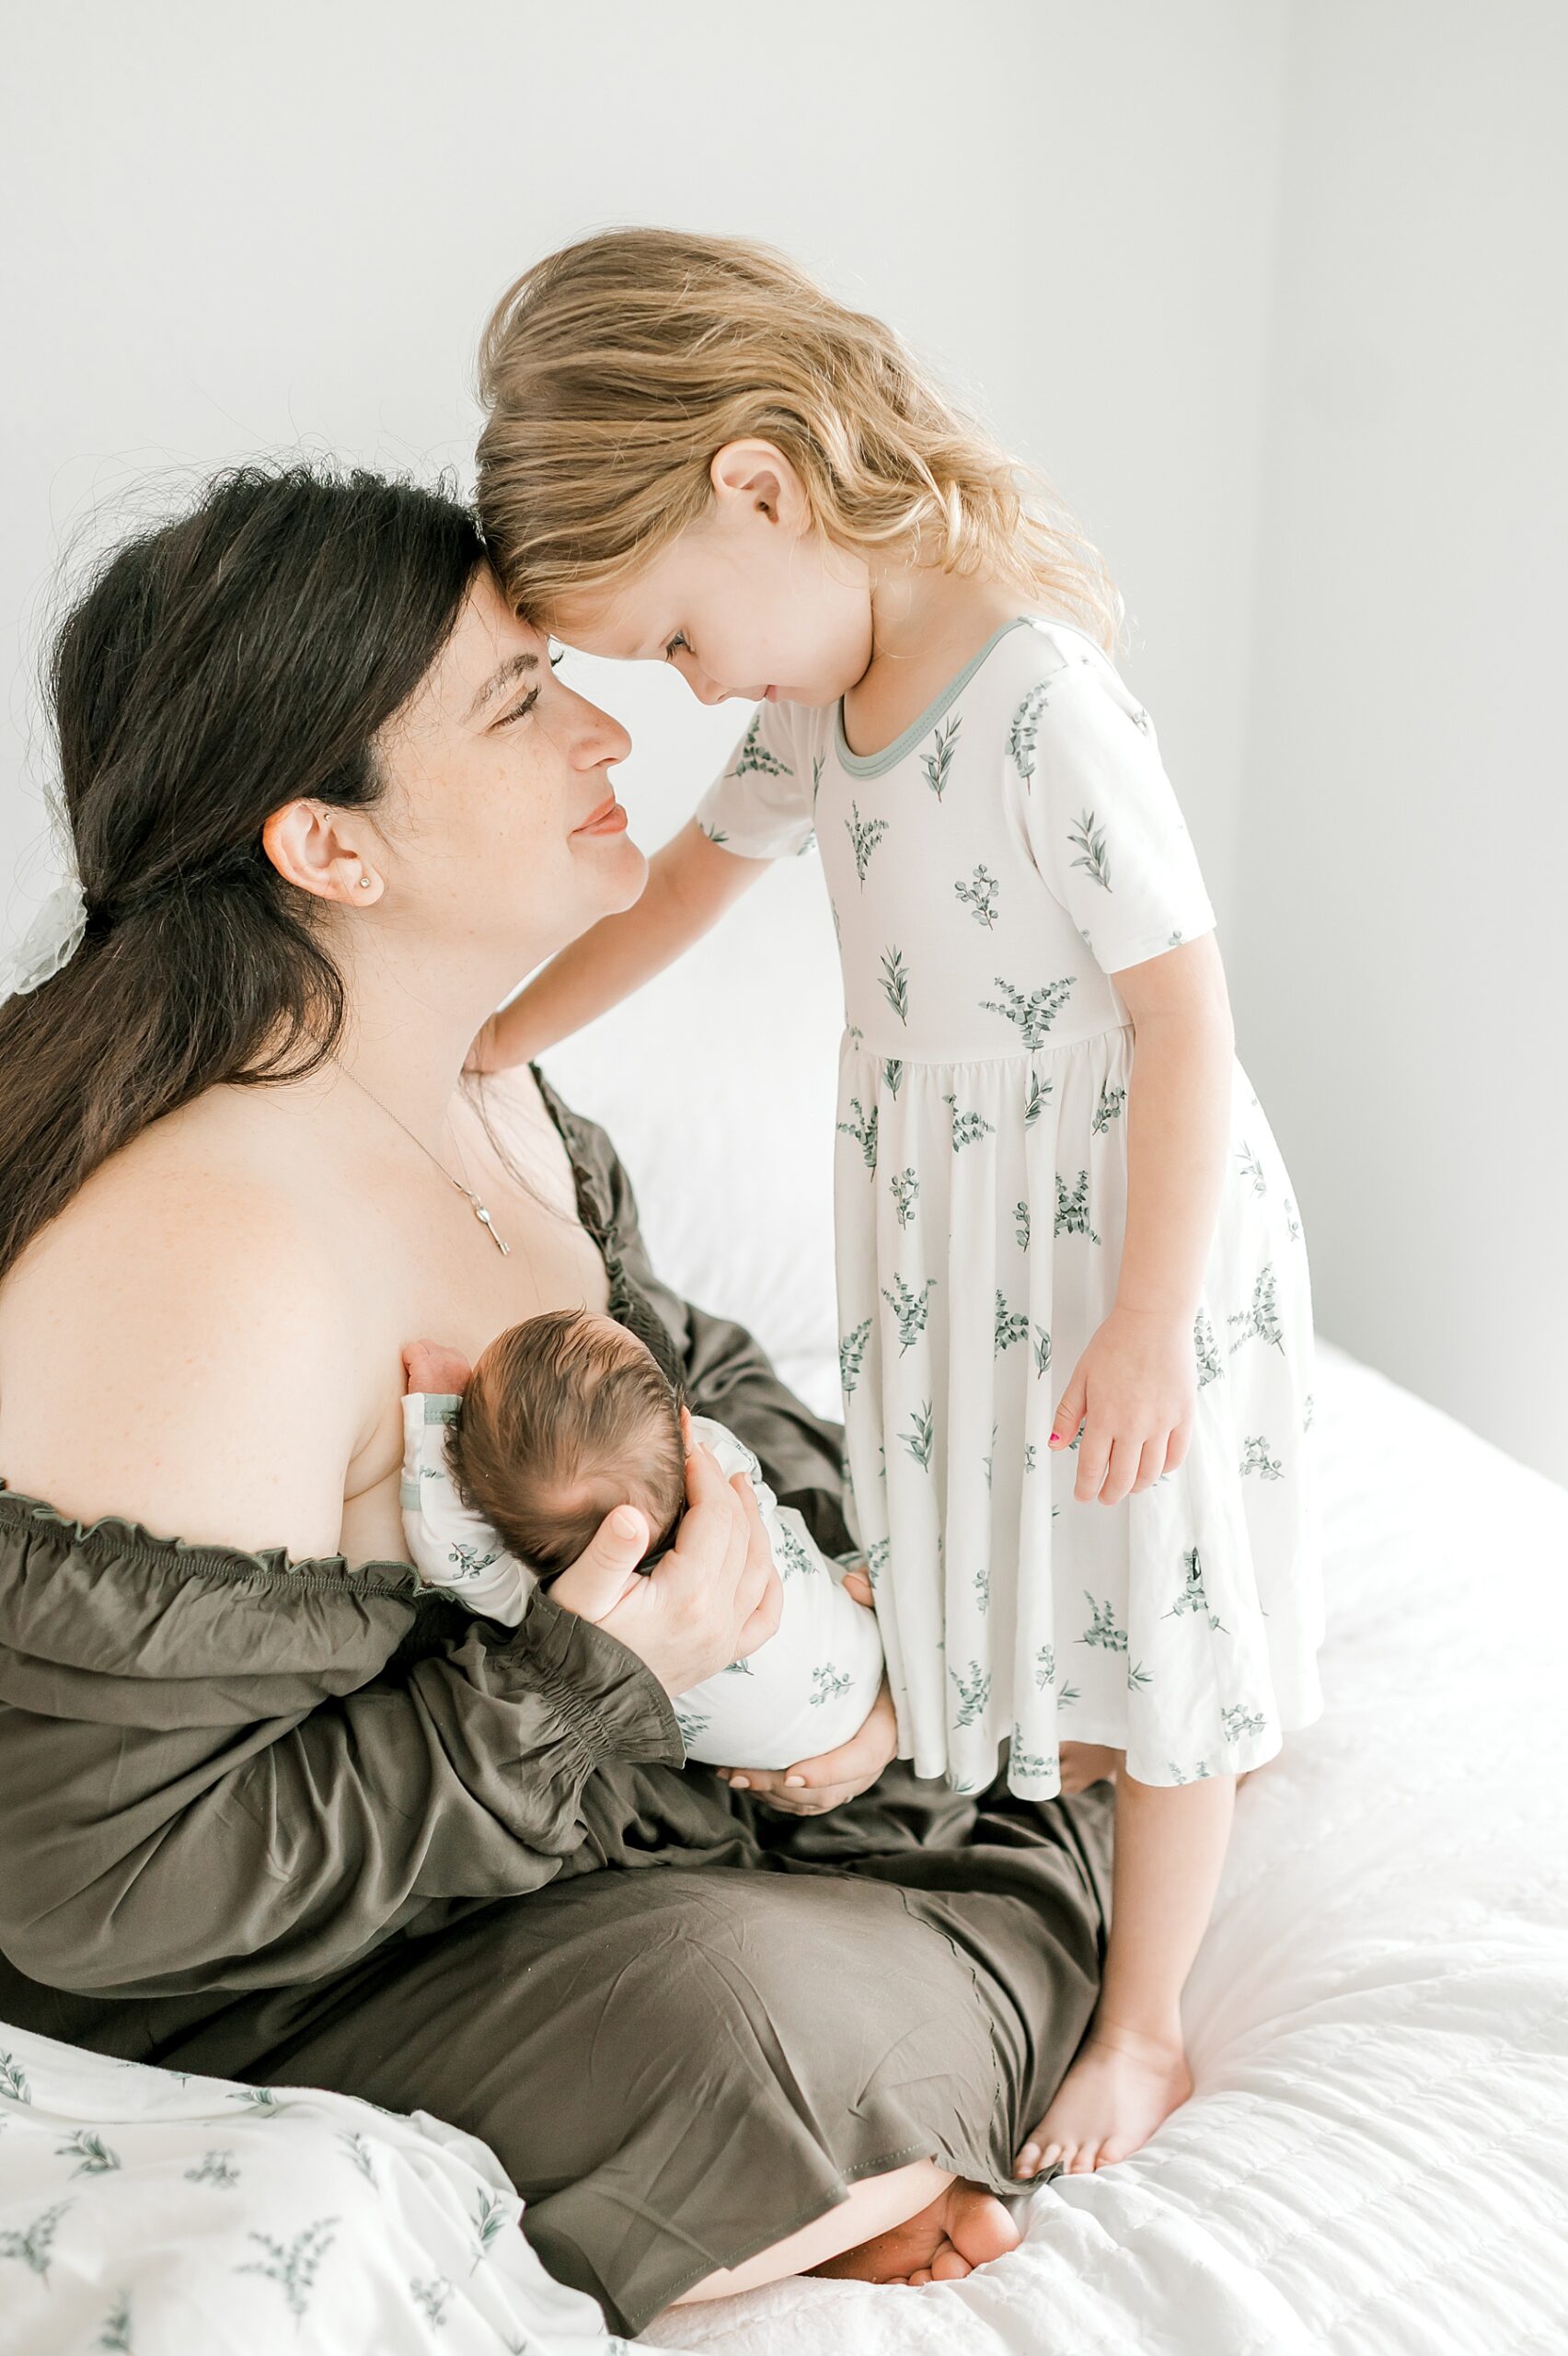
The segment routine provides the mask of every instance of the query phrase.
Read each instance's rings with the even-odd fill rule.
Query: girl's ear
[[[373,906],[383,896],[385,882],[363,850],[344,838],[339,823],[346,814],[329,805],[299,800],[284,804],[265,821],[261,837],[264,853],[282,877],[321,900],[361,907]]]
[[[721,514],[759,518],[794,534],[810,528],[813,521],[801,478],[790,460],[774,445],[759,439],[729,443],[717,453],[710,465],[710,479]]]

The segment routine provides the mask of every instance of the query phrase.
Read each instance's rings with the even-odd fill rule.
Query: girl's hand
[[[718,1770],[733,1790],[748,1790],[772,1809],[803,1816],[824,1813],[847,1802],[874,1784],[897,1752],[896,1718],[885,1676],[870,1712],[855,1736],[834,1750],[802,1761],[784,1771]]]
[[[1114,1505],[1130,1494],[1146,1491],[1166,1472],[1181,1465],[1190,1443],[1197,1388],[1191,1319],[1113,1307],[1087,1346],[1058,1404],[1049,1445],[1053,1451],[1068,1447],[1082,1426],[1074,1500]]]
[[[640,1657],[671,1695],[682,1693],[759,1646],[778,1629],[782,1606],[781,1587],[752,1485],[744,1472],[727,1482],[710,1451],[695,1442],[684,1410],[687,1504],[674,1547],[646,1575],[637,1569],[649,1542],[647,1524],[636,1508],[622,1505],[608,1516],[583,1556],[556,1579],[550,1592],[558,1605],[596,1622]]]

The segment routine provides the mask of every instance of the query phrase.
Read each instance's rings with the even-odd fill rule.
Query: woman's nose
[[[630,757],[632,741],[627,729],[610,714],[583,699],[585,722],[576,751],[576,765],[585,769],[605,763],[617,764]]]

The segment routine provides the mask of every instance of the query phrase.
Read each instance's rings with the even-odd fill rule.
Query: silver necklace
[[[454,1187],[466,1197],[477,1219],[485,1229],[502,1256],[510,1256],[511,1249],[497,1231],[490,1212],[475,1191],[455,1176],[408,1126],[340,1062],[337,1067],[383,1114],[400,1128]]]

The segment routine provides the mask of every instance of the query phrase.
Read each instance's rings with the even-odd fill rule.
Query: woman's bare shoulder
[[[146,1132],[101,1168],[29,1247],[0,1288],[0,1472],[10,1485],[84,1519],[119,1513],[193,1542],[287,1546],[295,1555],[333,1552],[341,1518],[344,1477],[369,1401],[354,1346],[353,1300],[329,1232],[282,1152],[266,1149],[265,1130],[218,1091]]]

